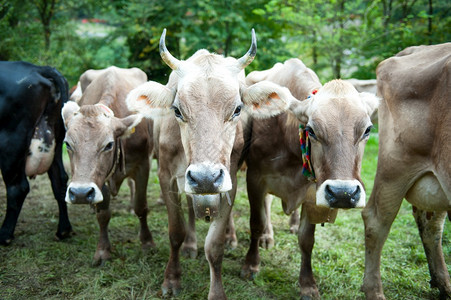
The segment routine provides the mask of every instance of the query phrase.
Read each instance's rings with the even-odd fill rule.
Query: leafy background
[[[333,0],[329,1],[313,0],[211,0],[170,1],[144,0],[0,0],[0,60],[24,60],[41,65],[53,65],[67,77],[71,86],[76,83],[81,73],[90,68],[98,69],[113,65],[124,67],[139,67],[147,73],[150,79],[165,83],[170,70],[162,63],[158,50],[158,41],[163,28],[168,29],[167,42],[169,50],[178,58],[185,59],[201,48],[231,56],[242,56],[249,48],[251,27],[256,29],[258,43],[257,57],[246,71],[268,69],[275,63],[293,57],[298,57],[318,74],[322,82],[339,77],[375,78],[375,68],[380,61],[411,45],[444,43],[451,41],[451,6],[449,0]]]

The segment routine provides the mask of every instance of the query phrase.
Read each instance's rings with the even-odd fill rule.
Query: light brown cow
[[[376,108],[379,102],[375,95],[366,93],[358,93],[352,85],[344,81],[334,80],[322,86],[316,74],[297,59],[289,59],[284,64],[279,63],[269,70],[252,72],[246,78],[247,85],[268,80],[288,88],[296,98],[306,100],[297,102],[298,108],[290,108],[297,118],[290,113],[285,113],[266,120],[253,119],[249,153],[246,159],[247,167],[247,187],[251,210],[251,242],[241,274],[246,278],[253,278],[259,270],[260,259],[259,254],[259,241],[265,230],[266,218],[263,207],[267,193],[281,197],[284,213],[289,214],[302,205],[300,225],[298,232],[298,240],[302,255],[302,260],[299,281],[302,296],[311,297],[318,297],[319,293],[313,276],[311,264],[311,255],[314,244],[315,223],[334,222],[337,211],[335,208],[346,208],[363,207],[365,203],[365,192],[360,175],[360,170],[363,153],[371,128],[370,115]],[[303,161],[299,138],[300,123],[304,125],[309,138],[311,147],[310,158],[315,176],[313,182],[303,175]]]
[[[66,193],[66,202],[77,204],[90,204],[95,207],[100,229],[100,238],[94,258],[94,264],[100,264],[111,258],[111,248],[108,236],[107,228],[111,215],[109,207],[110,195],[110,190],[105,184],[109,179],[111,188],[117,189],[126,177],[131,177],[135,182],[135,212],[140,221],[140,237],[143,247],[149,247],[155,245],[147,224],[147,206],[146,193],[150,165],[149,158],[153,148],[152,130],[146,120],[141,122],[141,116],[131,115],[125,104],[126,94],[135,87],[147,80],[146,74],[135,68],[134,70],[109,67],[99,73],[85,89],[79,102],[81,107],[74,102],[70,102],[64,106],[62,113],[67,131],[65,141],[71,162],[72,178]],[[132,70],[137,76],[131,75]]]
[[[440,291],[440,299],[451,298],[450,277],[445,263],[441,244],[443,228],[447,211],[451,214],[451,42],[441,45],[410,47],[402,51],[395,56],[380,63],[377,69],[378,92],[384,99],[379,109],[379,147],[377,171],[373,190],[367,206],[362,213],[365,225],[365,275],[362,289],[368,299],[385,299],[382,287],[380,269],[381,251],[404,197],[413,205],[415,218],[427,257],[431,279],[431,287],[437,287]]]
[[[252,61],[256,53],[256,39],[253,31],[251,48],[241,59],[226,58],[201,49],[184,62],[173,57],[167,50],[165,44],[165,30],[160,40],[160,52],[163,59],[173,70],[166,86],[153,82],[149,82],[133,90],[126,99],[129,108],[154,119],[155,128],[159,128],[158,148],[160,186],[168,211],[171,250],[162,285],[163,294],[173,293],[177,294],[181,288],[181,268],[179,258],[179,251],[186,234],[186,230],[180,203],[180,193],[190,194],[195,199],[193,204],[197,214],[211,220],[211,224],[205,242],[205,254],[210,266],[210,282],[209,299],[225,299],[221,275],[226,229],[236,190],[236,174],[243,145],[242,129],[240,115],[242,109],[247,106],[253,113],[268,117],[286,110],[290,105],[292,98],[288,91],[274,84],[265,85],[261,84],[250,89],[245,86],[243,69]]]
[[[346,79],[344,80],[350,83],[355,87],[358,92],[366,92],[370,93],[377,94],[377,80],[375,79],[368,79],[364,80],[360,79],[350,78],[351,79]]]

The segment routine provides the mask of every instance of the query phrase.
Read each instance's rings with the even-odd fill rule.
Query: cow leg
[[[208,298],[209,300],[226,299],[226,297],[222,282],[222,275],[221,275],[225,244],[225,236],[226,228],[228,224],[231,210],[232,208],[223,197],[221,200],[220,215],[214,219],[209,229],[205,242],[205,254],[210,266],[210,288]]]
[[[67,185],[68,177],[64,169],[62,157],[61,145],[57,145],[55,152],[55,156],[51,166],[48,171],[48,175],[50,180],[54,196],[58,204],[59,214],[59,221],[57,230],[56,234],[56,238],[60,240],[71,236],[72,228],[68,217],[67,206],[65,199],[65,194],[67,189]]]
[[[129,177],[127,180],[127,183],[129,187],[130,193],[130,212],[132,212],[133,213],[135,209],[135,200],[136,194],[135,196],[136,190],[136,181]]]
[[[5,218],[1,228],[0,229],[0,245],[9,245],[14,238],[14,232],[20,212],[27,194],[30,190],[28,181],[27,180],[24,171],[19,174],[12,172],[7,172],[2,170],[3,177],[7,191],[7,208]],[[25,169],[24,165],[23,167],[17,166],[17,169],[23,170]]]
[[[297,209],[295,209],[290,216],[289,224],[290,226],[290,232],[294,234],[298,232],[298,230],[300,223],[300,219],[299,210]]]
[[[103,201],[97,204],[96,204],[95,208],[97,220],[99,224],[100,233],[99,234],[99,240],[95,254],[93,260],[93,265],[95,266],[104,265],[107,261],[111,259],[111,246],[108,235],[108,225],[111,218],[111,211],[109,206],[110,202],[110,193],[108,187],[105,185],[103,185],[102,190],[103,197]]]
[[[414,211],[414,215],[419,231],[428,262],[429,270],[431,277],[431,287],[437,287],[440,291],[440,299],[444,299],[451,298],[451,289],[450,278],[443,254],[442,245],[442,236],[445,219],[447,214],[445,211],[441,211],[432,213],[417,209]]]
[[[273,196],[269,194],[268,193],[265,197],[264,204],[265,213],[266,217],[266,222],[265,229],[261,237],[260,238],[259,243],[260,247],[267,249],[273,248],[274,244],[274,236],[273,227],[271,221],[271,205],[273,200]]]
[[[259,241],[265,229],[266,223],[266,217],[264,204],[266,192],[261,183],[256,172],[252,172],[250,168],[248,168],[246,179],[247,185],[248,196],[250,207],[250,221],[251,239],[250,244],[241,273],[241,277],[253,280],[259,271],[260,258],[259,253]]]
[[[378,177],[383,175],[377,175],[372,193],[367,204],[362,212],[365,228],[365,271],[363,283],[361,289],[366,295],[366,299],[370,299],[381,300],[385,299],[382,286],[380,270],[381,255],[383,246],[386,240],[391,226],[398,212],[402,202],[403,196],[402,192],[399,192],[399,187],[405,187],[405,182],[399,181],[392,182],[388,185],[380,184]]]
[[[314,245],[315,224],[311,224],[308,218],[306,209],[303,208],[301,212],[300,225],[298,231],[298,242],[301,252],[301,266],[300,270],[299,283],[301,291],[301,299],[309,299],[313,298],[315,299],[319,298],[319,294],[315,280],[313,274],[311,263],[312,252]]]
[[[147,201],[147,186],[149,174],[149,162],[148,161],[141,163],[138,169],[136,175],[133,179],[135,188],[135,192],[131,194],[134,195],[134,209],[135,213],[139,220],[140,224],[139,238],[142,244],[143,249],[155,247],[152,235],[149,229],[147,221],[148,210]]]
[[[197,257],[197,239],[195,229],[195,214],[193,206],[193,201],[192,196],[188,195],[186,195],[187,200],[188,204],[188,224],[185,238],[183,244],[182,250],[182,254],[187,257],[193,258],[193,259]]]
[[[164,276],[164,281],[162,285],[162,290],[164,297],[171,294],[176,295],[181,291],[181,279],[180,250],[186,235],[186,227],[181,205],[181,198],[178,192],[177,184],[176,180],[171,180],[169,170],[163,172],[160,164],[160,185],[163,192],[163,198],[165,201],[168,213],[168,219],[170,246],[170,256],[166,268]]]
[[[235,249],[236,248],[238,244],[235,227],[233,216],[233,211],[231,211],[231,212],[228,219],[225,236],[225,244],[229,246],[231,249]]]

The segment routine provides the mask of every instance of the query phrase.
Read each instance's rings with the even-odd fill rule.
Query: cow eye
[[[232,116],[232,119],[240,115],[241,114],[242,106],[243,105],[238,105],[235,110]]]
[[[183,120],[183,117],[178,107],[174,106],[172,106],[172,108],[174,111],[176,118],[178,118],[182,120]]]
[[[114,142],[110,142],[104,147],[103,151],[108,151],[112,149],[114,145]]]
[[[313,130],[310,126],[306,126],[306,128],[305,129],[309,136],[310,137],[314,139],[318,139],[317,138]]]
[[[370,132],[373,127],[372,125],[371,125],[367,127],[364,133],[362,138],[365,138],[369,136]]]
[[[70,145],[67,141],[64,142],[66,146],[67,151],[68,150],[69,151],[73,151],[72,147]]]

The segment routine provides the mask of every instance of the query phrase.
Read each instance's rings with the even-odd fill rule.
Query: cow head
[[[178,60],[171,55],[165,45],[165,29],[160,40],[160,54],[164,61],[173,71],[166,86],[153,82],[148,82],[131,91],[126,99],[129,110],[139,112],[149,118],[154,118],[162,108],[171,108],[180,128],[182,142],[188,165],[185,174],[185,192],[191,194],[215,194],[228,192],[233,188],[230,173],[230,160],[241,111],[248,104],[241,96],[245,90],[243,69],[252,61],[256,54],[256,41],[254,29],[252,32],[252,42],[249,50],[241,59],[226,58],[201,49],[186,61]],[[265,106],[287,107],[287,103],[282,103],[278,97],[276,105],[266,101],[260,105],[263,110]],[[279,108],[278,113],[283,110]]]
[[[351,84],[341,80],[333,80],[320,88],[316,94],[303,101],[299,101],[291,96],[286,88],[278,87],[274,84],[270,86],[267,82],[262,81],[249,88],[257,98],[264,98],[276,91],[284,91],[277,94],[286,98],[290,103],[290,111],[296,115],[300,122],[304,124],[311,143],[311,160],[317,182],[316,205],[337,208],[364,207],[366,194],[360,175],[361,163],[365,146],[372,126],[370,116],[377,108],[379,101],[375,95],[370,93],[358,93]]]
[[[77,204],[95,204],[103,201],[103,196],[101,190],[107,179],[114,172],[119,160],[120,152],[120,138],[125,136],[131,132],[134,127],[138,125],[142,118],[141,116],[133,115],[121,119],[115,117],[113,111],[103,104],[87,105],[80,107],[74,102],[70,101],[62,108],[62,114],[66,130],[65,144],[70,158],[72,178],[66,193],[66,202]]]

